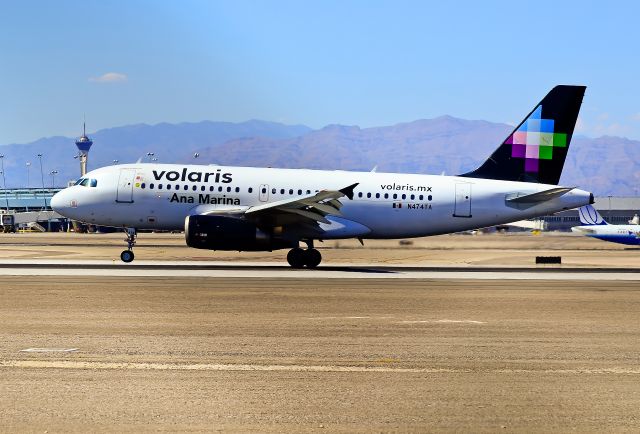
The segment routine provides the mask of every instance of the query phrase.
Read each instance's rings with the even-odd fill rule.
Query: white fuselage
[[[578,207],[590,203],[590,192],[574,189],[561,196],[534,204],[515,206],[507,201],[509,197],[531,194],[557,187],[553,185],[460,177],[410,174],[263,168],[138,163],[105,167],[89,172],[85,177],[94,180],[95,187],[78,185],[64,189],[53,198],[52,206],[64,216],[91,224],[142,229],[183,230],[186,216],[215,213],[242,213],[252,207],[323,190],[338,190],[358,182],[353,199],[342,198],[341,218],[364,226],[369,229],[366,234],[341,231],[329,232],[321,238],[401,238],[441,234],[507,223]]]
[[[640,245],[640,225],[614,225],[606,224],[604,225],[589,225],[573,227],[571,231],[595,238],[602,240],[628,245]]]

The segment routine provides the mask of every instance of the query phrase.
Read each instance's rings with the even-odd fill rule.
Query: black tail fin
[[[578,86],[559,85],[553,88],[517,127],[494,153],[477,169],[459,176],[468,177],[553,184],[558,184],[566,157],[586,87]]]

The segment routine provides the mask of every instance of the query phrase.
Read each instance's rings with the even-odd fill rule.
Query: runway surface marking
[[[457,324],[486,324],[486,322],[473,320],[452,320],[445,319],[441,320],[406,320],[398,322],[404,324],[419,324],[424,323]]]
[[[60,352],[71,352],[78,351],[78,348],[29,348],[21,350],[19,352],[36,353]]]
[[[87,266],[81,263],[59,265],[51,264],[44,266],[32,265],[0,266],[0,276],[69,276],[116,277],[189,277],[212,278],[249,278],[260,279],[265,278],[288,279],[423,279],[472,280],[539,280],[584,281],[604,280],[609,281],[640,281],[640,272],[620,271],[565,270],[533,269],[519,270],[490,268],[486,270],[479,268],[467,271],[459,269],[390,267],[330,267],[311,270],[297,270],[279,266],[257,266],[253,267],[228,265],[224,266],[204,266],[193,268],[186,268],[180,265],[147,266],[140,268],[116,266]]]
[[[288,372],[327,372],[388,373],[466,373],[487,372],[508,374],[513,373],[543,373],[566,374],[619,374],[640,375],[640,367],[636,368],[613,367],[607,368],[544,369],[479,369],[423,368],[412,368],[369,366],[304,365],[269,365],[247,364],[186,364],[152,363],[105,362],[83,361],[47,361],[25,360],[2,360],[0,364],[0,368],[12,368],[94,370],[148,370],[171,371],[265,371]]]

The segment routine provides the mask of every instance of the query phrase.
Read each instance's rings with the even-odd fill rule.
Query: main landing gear
[[[320,263],[322,259],[320,252],[313,247],[313,241],[307,241],[308,248],[306,250],[301,248],[295,248],[289,251],[287,255],[287,260],[290,266],[294,268],[300,269],[305,267],[310,268],[316,268]]]
[[[137,232],[135,228],[126,228],[125,233],[126,231],[127,237],[125,240],[127,242],[128,248],[121,253],[120,257],[123,262],[128,263],[132,262],[135,256],[132,250],[136,242]]]

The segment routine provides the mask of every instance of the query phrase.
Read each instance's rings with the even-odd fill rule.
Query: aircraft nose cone
[[[65,193],[64,189],[53,196],[50,201],[50,205],[53,210],[59,214],[64,215],[65,210],[69,204],[65,203],[65,198],[64,200]]]

